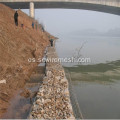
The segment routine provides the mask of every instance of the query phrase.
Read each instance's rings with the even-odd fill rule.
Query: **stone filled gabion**
[[[64,70],[62,66],[59,62],[47,62],[46,65],[46,75],[43,79],[43,83],[40,87],[35,100],[33,104],[31,112],[29,116],[29,119],[75,119],[73,113],[72,106],[70,101],[70,97],[68,89],[68,80],[66,79]],[[55,48],[53,47],[48,47],[48,51],[47,51],[46,55],[48,59],[51,58],[56,58],[58,57],[55,51]]]

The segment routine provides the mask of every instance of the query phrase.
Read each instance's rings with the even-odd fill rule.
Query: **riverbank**
[[[36,68],[31,75],[30,80],[26,82],[25,86],[23,87],[25,88],[22,88],[16,91],[16,93],[12,99],[10,100],[10,104],[5,113],[2,117],[2,119],[27,119],[28,116],[31,108],[32,107],[32,103],[35,98],[35,97],[40,85],[42,85],[42,82],[44,74],[45,67],[44,64],[41,63],[37,68],[36,66]]]
[[[43,56],[44,51],[46,47],[49,43],[49,36],[53,38],[55,38],[45,31],[43,32],[41,28],[42,26],[38,23],[37,22],[38,26],[37,29],[33,29],[31,25],[33,20],[32,18],[31,18],[20,10],[18,10],[19,18],[18,16],[19,25],[15,27],[14,21],[14,17],[15,10],[12,9],[2,4],[0,4],[0,82],[0,118],[6,111],[10,103],[9,102],[10,100],[14,95],[16,91],[24,86],[29,79],[32,72],[36,67],[39,63],[35,62],[36,63],[29,63],[28,60],[30,58],[42,58]],[[24,27],[21,27],[21,24],[24,24]]]
[[[59,62],[47,62],[46,65],[46,75],[43,79],[43,83],[42,84],[40,87],[35,100],[32,107],[31,112],[29,116],[30,119],[75,119],[73,113],[72,107],[70,99],[70,96],[68,88],[69,88],[68,81],[65,76],[65,74],[64,70],[62,66]],[[46,57],[47,59],[51,59],[58,58],[54,47],[48,47],[47,50]]]

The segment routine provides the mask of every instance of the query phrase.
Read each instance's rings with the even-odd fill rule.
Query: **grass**
[[[92,65],[79,65],[75,67],[66,67],[64,68],[72,72],[105,72],[109,70],[109,71],[112,70],[117,69],[115,68],[120,67],[120,60],[117,61],[108,63],[103,63]]]
[[[93,65],[79,65],[76,67],[65,67],[65,71],[69,71],[71,73],[71,77],[72,81],[76,81],[74,80],[81,81],[97,82],[99,83],[110,82],[114,82],[116,80],[120,80],[120,60],[117,61],[108,63],[104,63]],[[116,71],[117,69],[117,73]]]

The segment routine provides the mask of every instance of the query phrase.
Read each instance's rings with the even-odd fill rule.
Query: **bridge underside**
[[[115,7],[103,5],[95,4],[86,3],[72,2],[34,2],[34,6],[36,9],[45,8],[57,8],[72,9],[80,9],[89,10],[102,12],[109,13],[113,14],[120,15],[120,9],[119,7]],[[27,2],[1,2],[4,4],[14,9],[19,9],[17,8],[24,9],[29,9],[29,4],[31,3]]]

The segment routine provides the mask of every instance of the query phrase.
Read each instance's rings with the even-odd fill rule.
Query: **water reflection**
[[[72,82],[74,90],[76,93],[79,105],[81,108],[84,118],[99,119],[120,119],[120,77],[120,60],[119,60],[112,62],[104,63],[93,65],[80,65],[76,67],[65,67],[71,74]]]
[[[79,105],[81,107],[82,113],[84,117],[84,118],[99,119],[120,119],[120,112],[119,114],[120,108],[120,87],[115,85],[119,84],[120,86],[120,81],[119,81],[115,84],[106,85],[86,82],[82,82],[74,81],[74,89],[76,92]]]
[[[67,35],[67,37],[63,36],[56,44],[57,54],[58,52],[59,57],[71,57],[73,54],[75,49],[80,47],[85,41],[86,43],[84,46],[81,51],[81,55],[84,57],[91,58],[91,63],[85,65],[83,64],[79,65],[77,64],[74,66],[70,64],[64,63],[63,64],[66,70],[70,72],[73,86],[73,88],[77,96],[76,96],[84,118],[93,119],[120,119],[120,52],[119,54],[120,48],[120,38],[118,37],[100,37],[96,36],[92,37],[82,36],[70,36],[69,34],[69,38]]]

